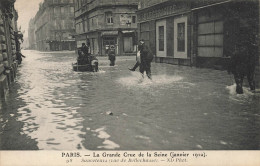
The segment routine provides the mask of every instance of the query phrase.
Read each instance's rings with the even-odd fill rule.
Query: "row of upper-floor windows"
[[[90,30],[93,30],[102,25],[104,25],[104,18],[96,16],[89,19],[81,20],[77,20],[80,21],[76,23],[76,32],[79,33],[83,33]],[[117,25],[124,26],[132,26],[130,25],[136,26],[136,15],[128,14],[120,14],[119,17],[117,24]],[[106,12],[105,14],[105,24],[110,26],[114,24],[114,20],[115,16],[112,12]]]
[[[70,29],[74,29],[74,21],[70,20],[59,20],[55,19],[53,23],[54,23],[54,29],[63,29],[61,30]]]
[[[111,4],[111,5],[122,4],[128,5],[134,3],[138,4],[137,2],[140,0],[74,0],[75,8],[76,11],[80,9],[83,6],[88,5],[93,7],[94,6],[100,5],[103,4],[103,5],[106,4],[106,5]]]
[[[53,8],[52,9],[53,14],[57,15],[58,14],[74,14],[74,7],[70,6],[57,6]]]

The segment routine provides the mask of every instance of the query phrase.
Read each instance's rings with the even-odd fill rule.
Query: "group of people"
[[[231,55],[230,61],[228,67],[228,72],[233,74],[236,85],[236,93],[239,94],[243,94],[243,80],[246,75],[250,89],[251,90],[255,90],[255,68],[257,60],[258,50],[258,45],[256,41],[256,38],[251,36],[252,37],[248,37],[245,39],[240,41],[236,44],[236,48],[234,52]],[[149,79],[152,79],[151,74],[151,63],[153,59],[153,55],[149,47],[145,44],[144,40],[140,40],[140,44],[138,46],[137,61],[133,68],[128,69],[131,71],[135,71],[139,66],[139,70],[143,77],[144,77],[144,71],[145,71]]]
[[[149,47],[145,44],[144,40],[140,40],[140,42],[138,46],[137,59],[137,61],[133,68],[128,69],[131,71],[135,71],[139,66],[139,70],[143,77],[144,77],[144,71],[145,71],[148,78],[151,79],[152,79],[151,72],[151,63],[153,59],[153,55]]]
[[[250,40],[241,40],[236,44],[236,48],[234,52],[232,53],[231,54],[230,62],[228,66],[228,72],[233,74],[234,76],[235,81],[236,85],[236,90],[237,94],[242,94],[243,92],[243,80],[245,76],[247,77],[250,89],[255,91],[255,81],[254,77],[255,69],[256,57],[258,49],[257,45],[254,41]],[[136,59],[136,63],[133,68],[129,68],[130,71],[135,71],[139,66],[139,70],[143,77],[144,77],[144,72],[146,72],[147,77],[152,80],[151,71],[151,63],[153,59],[153,55],[148,45],[145,44],[144,40],[140,40],[139,42],[137,55]],[[89,53],[89,45],[90,44],[86,45],[83,42],[82,46],[79,51],[78,64],[87,64],[91,63],[91,57]],[[109,57],[110,62],[111,60],[111,66],[114,66],[113,61],[115,57],[114,53],[110,52]]]
[[[144,40],[140,40],[139,42],[138,49],[137,57],[137,61],[134,67],[128,70],[133,71],[135,71],[139,66],[139,70],[143,77],[144,77],[144,72],[146,72],[147,77],[150,79],[152,79],[151,74],[151,63],[153,59],[153,55],[149,47],[145,44]],[[79,54],[77,61],[79,65],[91,64],[91,57],[89,51],[90,47],[88,42],[87,46],[85,43],[82,43],[82,45],[79,49],[78,52],[78,56]],[[113,49],[109,49],[108,54],[108,55],[110,62],[110,66],[114,66],[115,64],[115,50]]]

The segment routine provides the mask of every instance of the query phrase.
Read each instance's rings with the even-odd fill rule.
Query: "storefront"
[[[226,69],[231,55],[235,52],[236,44],[241,41],[249,41],[257,44],[258,37],[257,39],[259,22],[258,6],[252,1],[245,1],[237,2],[225,1],[221,3],[217,3],[210,5],[195,7],[192,10],[194,18],[194,37],[193,46],[194,50],[195,60],[194,64],[199,67],[206,67],[220,69]],[[252,52],[257,52],[257,50]]]
[[[144,40],[151,48],[155,56],[155,62],[202,67],[206,67],[220,69],[226,69],[229,62],[230,57],[235,50],[237,42],[243,40],[258,43],[259,23],[259,5],[254,1],[240,1],[225,0],[216,2],[216,1],[199,2],[199,1],[187,3],[180,1],[167,1],[162,3],[138,10],[138,38]]]
[[[110,48],[114,48],[115,50],[115,54],[118,55],[118,31],[104,31],[102,32],[101,32],[102,48],[102,55],[107,55]]]
[[[75,45],[75,40],[63,40],[61,41],[47,41],[49,42],[46,42],[50,44],[46,46],[46,51],[54,51],[69,50],[75,50],[76,44]]]
[[[94,54],[102,56],[107,56],[108,50],[111,48],[115,49],[116,56],[121,55],[119,56],[131,55],[136,53],[136,46],[135,48],[136,42],[136,32],[132,30],[114,31],[110,30],[112,31],[100,31],[90,32],[83,35],[76,36],[77,45],[78,49],[80,47],[82,43],[89,43],[90,45],[90,50],[91,54]]]
[[[138,32],[139,30],[138,37],[139,39],[143,39],[150,47],[156,57],[155,58],[155,62],[165,63],[185,65],[191,65],[190,48],[190,37],[191,27],[189,26],[190,14],[190,5],[184,2],[173,2],[169,1],[162,4],[143,9],[138,11]]]
[[[122,50],[124,55],[128,55],[135,54],[136,50],[136,42],[137,44],[136,39],[137,41],[136,36],[136,32],[133,30],[123,30],[122,33],[123,44],[123,48]]]

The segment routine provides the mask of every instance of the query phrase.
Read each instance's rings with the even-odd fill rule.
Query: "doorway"
[[[167,45],[166,42],[166,21],[165,19],[163,20],[157,21],[156,24],[156,53],[157,57],[166,57],[167,53],[166,46]]]
[[[188,59],[187,58],[187,16],[183,16],[185,17],[175,18],[174,21],[174,58]]]

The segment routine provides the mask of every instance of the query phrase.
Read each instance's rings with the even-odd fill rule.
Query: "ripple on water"
[[[110,135],[105,131],[105,127],[102,127],[95,130],[92,130],[92,132],[97,133],[97,137],[101,139],[104,139],[103,145],[101,146],[96,147],[100,149],[102,149],[100,148],[109,149],[115,149],[120,147],[119,145],[112,141],[107,138],[110,138]]]
[[[163,85],[172,84],[173,82],[177,82],[183,79],[181,76],[173,75],[175,76],[163,75],[156,75],[152,76],[152,80],[148,79],[146,75],[143,79],[141,74],[137,72],[131,72],[132,75],[127,77],[122,77],[117,80],[117,82],[125,86],[130,87],[136,87],[153,86],[159,86]]]
[[[248,102],[248,99],[252,96],[256,95],[256,94],[252,92],[247,88],[243,87],[243,92],[245,93],[241,94],[237,94],[236,91],[236,84],[232,84],[234,85],[226,86],[226,88],[229,92],[230,96],[228,97],[232,100],[240,102]]]

